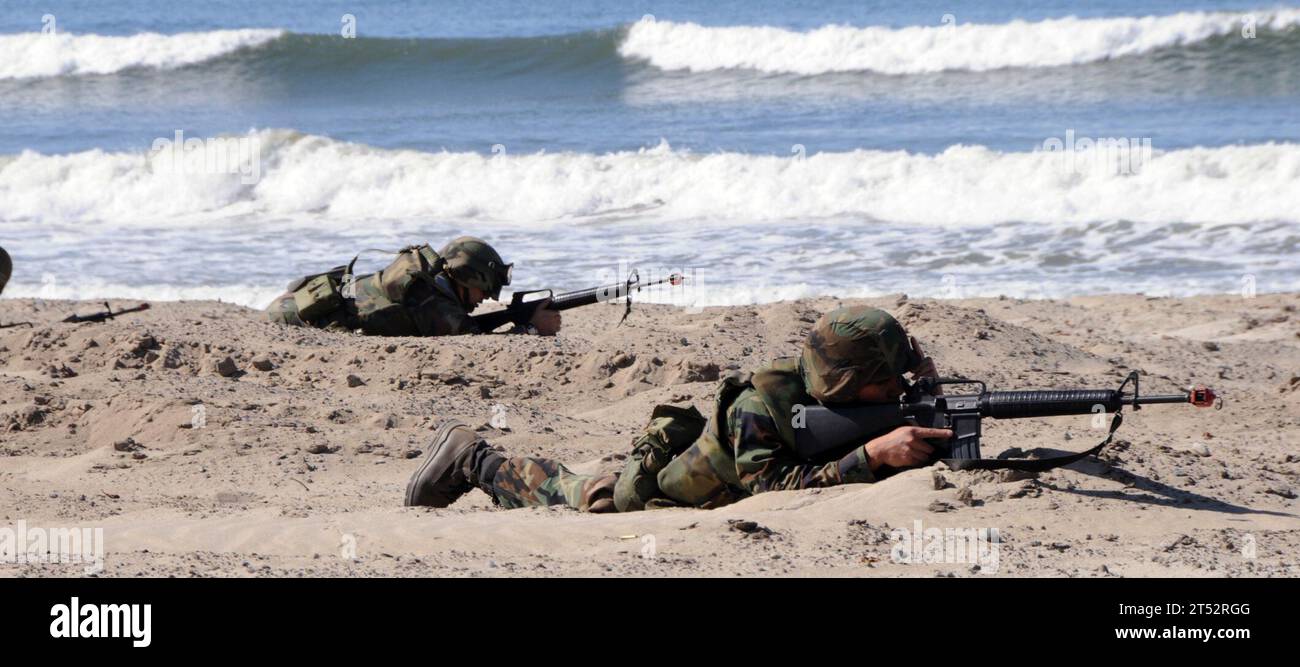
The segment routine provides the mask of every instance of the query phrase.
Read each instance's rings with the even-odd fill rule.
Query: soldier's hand
[[[915,368],[911,369],[913,376],[917,378],[924,377],[938,377],[937,369],[933,359],[925,354],[918,341],[915,337],[909,336],[913,350],[921,360]]]
[[[545,303],[541,304],[534,312],[530,324],[537,330],[538,334],[547,336],[554,335],[558,332],[561,326],[561,312],[548,308],[551,299],[547,299]]]
[[[909,336],[913,350],[921,360],[915,368],[910,370],[914,380],[925,377],[935,378],[939,377],[933,358],[926,355],[915,337]],[[936,387],[934,391],[934,395],[943,395],[942,387]]]
[[[952,437],[952,430],[910,426],[904,426],[895,429],[889,433],[871,440],[865,446],[872,471],[883,465],[899,468],[909,467],[927,463],[935,448],[924,440],[929,439],[947,440]]]

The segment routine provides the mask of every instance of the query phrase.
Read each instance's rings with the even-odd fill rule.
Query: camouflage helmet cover
[[[483,290],[487,295],[494,299],[498,298],[502,287],[510,284],[512,269],[512,264],[507,264],[491,245],[479,238],[466,236],[451,240],[438,252],[444,263],[444,270],[457,282]]]
[[[882,382],[903,374],[918,362],[906,332],[893,316],[882,310],[863,306],[838,308],[826,314],[817,322],[804,344],[800,361],[801,373],[809,394],[821,402],[852,402],[862,386]]]

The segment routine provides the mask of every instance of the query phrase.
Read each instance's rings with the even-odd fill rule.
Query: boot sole
[[[438,426],[432,438],[433,445],[426,454],[421,465],[410,479],[406,488],[404,505],[409,506],[414,506],[415,497],[418,489],[421,485],[419,483],[430,466],[446,443],[452,429],[458,426],[465,426],[462,422],[455,420],[447,420]]]

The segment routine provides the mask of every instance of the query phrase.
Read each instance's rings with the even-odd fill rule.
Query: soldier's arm
[[[823,464],[813,464],[799,460],[788,445],[781,438],[774,419],[757,396],[750,393],[739,398],[728,411],[729,436],[735,448],[737,473],[741,483],[750,493],[831,486],[848,483],[873,482],[874,478],[864,448],[859,447],[840,460]]]
[[[438,336],[483,333],[467,312],[457,304],[434,294],[412,309],[412,315],[420,335],[425,336]]]

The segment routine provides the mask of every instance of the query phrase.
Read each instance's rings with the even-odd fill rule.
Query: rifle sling
[[[1031,472],[1041,472],[1074,463],[1087,457],[1098,453],[1112,441],[1114,434],[1122,422],[1122,411],[1117,411],[1114,415],[1106,438],[1097,445],[1085,451],[1072,454],[1035,459],[942,459],[944,463],[954,470],[990,470],[1007,469]]]

